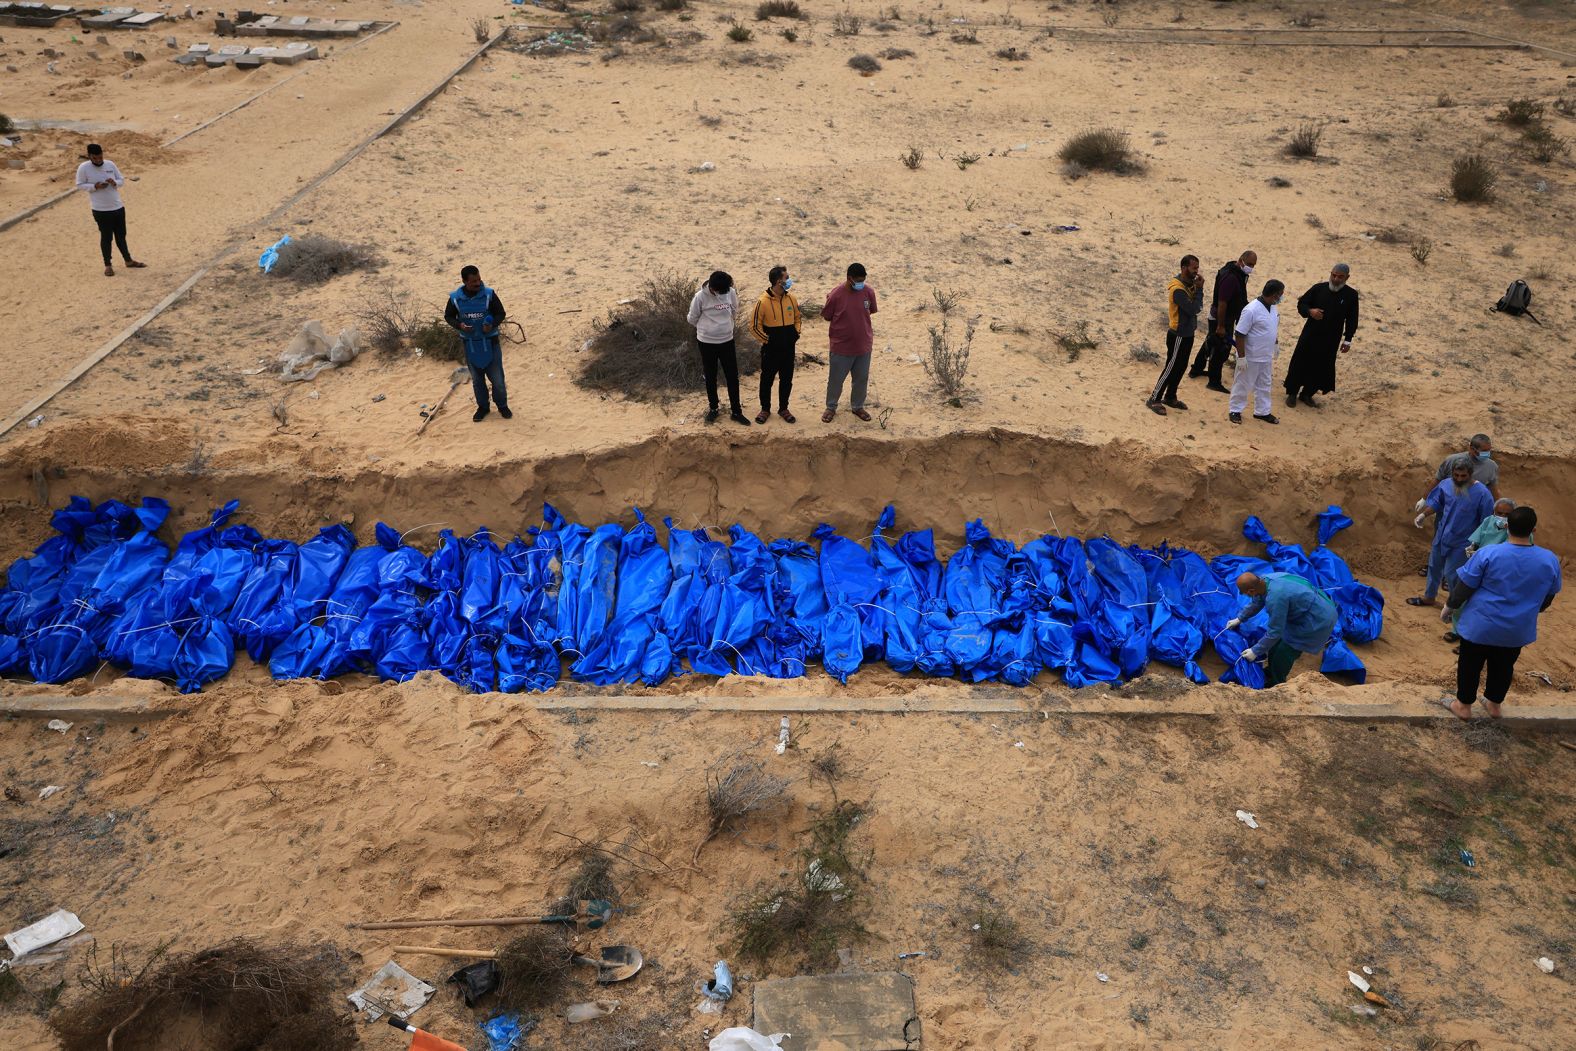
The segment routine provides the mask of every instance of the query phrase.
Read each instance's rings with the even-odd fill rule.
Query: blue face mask
[[[783,290],[786,291],[792,288],[794,281],[790,278],[785,278],[783,282]]]
[[[858,291],[863,291],[865,287],[865,283],[862,281],[853,283],[853,290]]]
[[[1471,453],[1471,461],[1476,462],[1492,459],[1491,451],[1481,451],[1473,450]]]
[[[1493,518],[1494,523],[1497,528],[1503,529],[1507,527],[1507,516],[1495,515]]]

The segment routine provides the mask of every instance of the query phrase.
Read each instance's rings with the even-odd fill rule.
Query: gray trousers
[[[826,401],[827,410],[837,410],[845,380],[852,373],[851,408],[855,410],[863,409],[866,397],[871,358],[870,354],[851,356],[831,354],[829,358],[829,370]]]

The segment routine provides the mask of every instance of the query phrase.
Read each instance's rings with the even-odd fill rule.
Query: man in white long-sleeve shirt
[[[78,166],[76,180],[76,188],[88,193],[92,212],[100,233],[100,242],[106,276],[114,276],[111,252],[112,239],[128,268],[142,268],[147,265],[133,259],[127,246],[125,209],[118,188],[124,184],[125,177],[113,162],[104,157],[102,147],[97,144],[89,144],[87,148],[88,160]]]
[[[1284,284],[1277,280],[1268,280],[1260,295],[1244,309],[1235,326],[1236,368],[1228,406],[1230,423],[1240,424],[1251,395],[1254,402],[1254,418],[1268,424],[1279,424],[1279,419],[1271,413],[1270,387],[1278,333],[1279,318],[1276,306],[1284,294]]]

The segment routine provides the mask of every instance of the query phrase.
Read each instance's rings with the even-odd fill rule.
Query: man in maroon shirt
[[[872,316],[878,310],[876,294],[866,283],[866,271],[863,265],[854,262],[847,268],[847,280],[827,295],[821,316],[828,324],[830,349],[826,410],[821,419],[829,424],[835,417],[845,379],[852,373],[851,412],[860,420],[869,421],[872,417],[864,408],[873,342]]]

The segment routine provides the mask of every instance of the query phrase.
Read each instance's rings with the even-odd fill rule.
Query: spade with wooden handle
[[[417,432],[419,436],[439,413],[449,398],[469,377],[469,368],[462,366],[454,371],[451,375],[451,386],[435,406],[423,413],[424,419]]]
[[[585,930],[599,930],[609,922],[614,911],[613,903],[603,899],[579,900],[575,914],[531,917],[520,916],[460,919],[411,919],[350,924],[349,929],[372,930],[395,930],[445,926],[450,927],[503,927],[536,924],[573,924]]]
[[[597,967],[597,984],[609,984],[624,981],[635,976],[643,966],[643,956],[637,948],[625,944],[602,947],[599,960],[577,954],[571,957],[573,963]],[[453,949],[441,947],[395,945],[391,951],[395,953],[414,953],[440,957],[474,959],[497,959],[497,952],[490,950]]]

